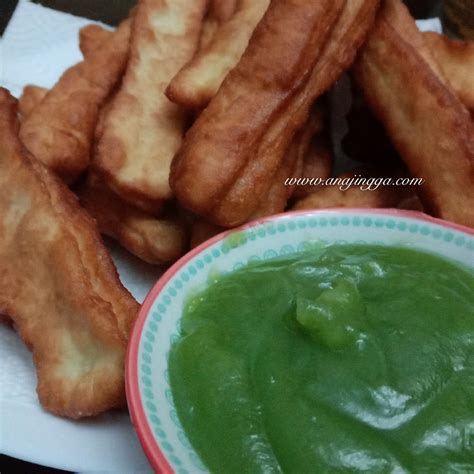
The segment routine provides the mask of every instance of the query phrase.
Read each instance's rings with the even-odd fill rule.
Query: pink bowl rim
[[[428,222],[452,229],[474,236],[474,229],[430,216],[422,212],[396,209],[333,208],[328,209],[292,211],[263,218],[223,232],[206,241],[187,253],[171,266],[155,284],[146,297],[141,307],[133,327],[129,341],[125,365],[125,378],[127,402],[132,422],[143,449],[155,472],[165,474],[176,474],[164,455],[154,437],[147,421],[140,394],[137,368],[139,347],[144,326],[151,308],[160,293],[165,286],[180,269],[202,252],[216,243],[223,240],[232,233],[244,231],[263,224],[293,217],[315,215],[330,213],[355,214],[353,213],[373,214],[402,217]]]

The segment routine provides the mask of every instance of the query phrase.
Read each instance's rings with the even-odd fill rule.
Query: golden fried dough
[[[109,40],[113,33],[112,31],[108,30],[101,26],[96,24],[90,24],[80,29],[79,34],[79,47],[84,57],[88,56],[95,53],[98,48],[108,40]]]
[[[288,149],[279,168],[273,177],[270,187],[261,200],[257,211],[253,214],[249,220],[257,219],[284,212],[287,206],[288,200],[298,191],[298,187],[287,183],[288,178],[297,177],[301,177],[305,169],[308,165],[308,159],[315,158],[309,155],[312,151],[312,144],[314,136],[322,131],[323,127],[323,108],[319,105],[314,107],[307,121],[301,130],[298,131]]]
[[[292,186],[285,185],[286,178],[294,176],[300,176],[303,170],[305,155],[308,149],[304,147],[309,145],[306,139],[309,127],[306,127],[296,135],[294,142],[290,146],[284,159],[279,169],[273,178],[270,188],[261,201],[257,210],[249,219],[249,221],[265,217],[284,212],[287,206],[288,201],[293,194],[296,188]],[[224,231],[225,228],[208,222],[203,219],[197,218],[191,223],[191,248],[193,248],[217,234]]]
[[[376,22],[355,66],[355,77],[370,107],[385,127],[391,140],[413,176],[423,178],[425,183],[420,190],[420,197],[426,209],[436,216],[469,226],[474,226],[474,128],[469,112],[438,70],[428,47],[423,47],[424,37],[400,0],[385,0]]]
[[[295,198],[300,199],[314,192],[314,187],[310,183],[312,179],[325,179],[331,176],[334,158],[333,152],[331,148],[330,141],[326,134],[322,132],[322,134],[315,136],[310,142],[304,156],[303,169],[301,173],[301,178],[307,179],[308,183],[295,186],[292,195]]]
[[[209,218],[219,224],[230,227],[246,221],[256,209],[263,195],[259,196],[255,208],[250,208],[243,219],[238,222],[216,219],[212,211],[232,185],[240,171],[255,154],[259,141],[275,111],[283,106],[300,81],[304,80],[313,65],[331,26],[335,22],[342,3],[323,1],[316,5],[300,0],[289,2],[275,0],[256,29],[243,56],[237,65],[227,76],[222,86],[207,108],[202,113],[188,132],[183,146],[173,162],[171,180],[173,188],[182,204],[199,214]],[[267,175],[266,180],[270,184],[273,175]],[[279,167],[281,159],[274,171]]]
[[[219,91],[188,132],[183,146],[173,162],[171,184],[182,205],[216,224],[231,227],[244,222],[256,211],[297,132],[306,122],[312,103],[332,85],[351,64],[373,21],[378,0],[350,0],[346,2],[317,2],[274,0],[253,34],[246,51],[236,67],[229,73]]]
[[[231,18],[236,11],[238,4],[243,0],[209,0],[208,15],[206,16],[211,16],[216,19],[220,24],[226,21]]]
[[[285,182],[288,177],[301,174],[304,156],[301,152],[301,147],[298,139],[294,141],[288,150],[279,168],[272,178],[271,184],[267,192],[261,200],[259,206],[249,219],[249,221],[281,213],[285,210],[289,199],[294,191],[294,186],[285,186]],[[302,135],[298,134],[298,138]]]
[[[323,102],[318,102],[313,108],[307,121],[304,127],[295,137],[292,146],[297,146],[297,151],[301,165],[295,174],[284,177],[307,178],[326,178],[330,176],[332,171],[333,157],[328,131],[325,130],[326,112],[326,104]],[[292,191],[291,195],[296,198],[301,198],[315,191],[312,185],[304,185],[292,186]]]
[[[31,154],[69,183],[73,182],[89,165],[92,140],[100,108],[118,82],[125,68],[128,56],[129,34],[128,22],[124,22],[104,44],[82,62],[66,71],[59,81],[48,93],[42,101],[22,123],[20,137],[25,146]]]
[[[147,208],[160,205],[161,201],[172,197],[169,181],[169,171],[172,158],[182,142],[188,114],[164,95],[168,83],[177,72],[193,55],[197,47],[206,0],[176,0],[166,3],[161,0],[140,0],[134,18],[132,33],[130,60],[121,88],[112,101],[104,120],[102,134],[98,139],[93,166],[104,178],[110,188],[124,199],[138,205],[143,202],[148,203]]]
[[[420,210],[420,203],[416,193],[415,188],[406,186],[380,186],[373,190],[368,190],[366,185],[362,190],[359,185],[355,185],[348,187],[344,184],[340,186],[321,186],[315,192],[300,200],[294,205],[293,210],[327,209],[336,208],[399,208],[415,210]],[[354,177],[388,177],[387,169],[380,169],[380,170],[368,167],[361,167],[352,172],[342,174],[338,178],[342,180],[348,180]],[[399,172],[397,176],[402,176]]]
[[[38,86],[32,85],[28,85],[24,87],[24,88],[21,96],[18,103],[18,110],[23,120],[32,112],[35,107],[39,105],[48,92],[48,89]]]
[[[74,418],[95,415],[109,409],[125,406],[124,359],[129,334],[139,306],[121,284],[114,266],[102,242],[94,222],[79,205],[75,196],[51,173],[40,163],[27,157],[18,139],[17,103],[4,88],[0,90],[0,313],[6,314],[12,319],[19,334],[33,354],[38,380],[37,390],[40,401],[46,410],[58,415]]]
[[[474,111],[474,42],[453,40],[443,35],[432,32],[425,32],[424,37],[434,57],[438,63],[444,75],[460,99],[470,111]]]
[[[198,51],[204,50],[211,42],[219,26],[227,21],[231,18],[235,11],[237,0],[209,0],[207,12],[203,21],[199,43]]]
[[[261,19],[268,7],[270,0],[239,0],[237,10],[229,20],[217,27],[211,39],[207,41],[207,45],[203,47],[189,63],[185,65],[173,79],[167,89],[166,94],[173,102],[192,109],[200,109],[205,107],[216,93],[228,72],[237,64],[248,44],[250,38],[257,24]]]
[[[183,255],[186,250],[187,240],[186,231],[183,225],[178,219],[166,218],[157,218],[146,213],[125,202],[104,186],[96,176],[90,174],[86,182],[80,189],[78,193],[82,205],[96,221],[100,232],[115,239],[134,255],[151,264],[160,264],[173,262]]]

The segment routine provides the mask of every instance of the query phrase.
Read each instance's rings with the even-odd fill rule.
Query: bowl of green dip
[[[132,420],[148,458],[156,472],[186,474],[211,472],[221,474],[369,472],[373,473],[474,472],[474,231],[419,214],[401,211],[347,209],[283,214],[217,236],[189,253],[166,272],[147,297],[131,336],[126,369],[127,395]]]

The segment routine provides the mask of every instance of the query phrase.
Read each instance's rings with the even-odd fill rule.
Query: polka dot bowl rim
[[[244,253],[245,247],[255,245],[255,241],[282,242],[282,234],[295,236],[302,241],[321,240],[318,235],[324,228],[324,234],[340,235],[340,229],[352,229],[356,233],[362,229],[366,237],[362,240],[349,237],[344,240],[337,238],[321,239],[329,243],[363,242],[390,245],[406,245],[439,254],[474,267],[474,230],[418,212],[387,209],[331,209],[312,211],[297,211],[268,217],[222,233],[205,242],[185,255],[165,272],[149,293],[141,308],[130,338],[126,362],[126,388],[128,405],[134,427],[144,450],[155,472],[166,474],[190,474],[207,472],[189,443],[177,418],[173,403],[166,367],[169,348],[154,356],[153,351],[164,339],[170,346],[179,329],[179,323],[186,294],[196,289],[192,285],[193,277],[201,273],[207,277],[215,268],[216,262],[223,262]],[[287,254],[303,250],[300,246],[283,245],[280,249]],[[262,259],[277,256],[278,252],[269,249],[261,255]],[[163,328],[163,320],[175,320],[171,327]],[[171,311],[175,300],[181,311]],[[160,362],[165,371],[153,370]]]

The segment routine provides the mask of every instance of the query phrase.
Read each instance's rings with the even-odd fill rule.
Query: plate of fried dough
[[[421,32],[401,0],[140,0],[115,30],[92,24],[81,27],[76,41],[83,56],[48,88],[28,83],[16,97],[6,88],[0,88],[0,355],[0,411],[2,418],[2,452],[19,458],[74,471],[148,472],[149,468],[128,419],[124,377],[124,366],[129,335],[144,295],[166,267],[208,238],[256,219],[293,210],[337,208],[397,208],[417,210],[465,226],[474,228],[474,44],[431,32]],[[336,144],[333,124],[334,92],[343,77],[350,81],[351,108],[345,118],[348,129],[342,141]],[[337,179],[357,184],[356,179],[390,178],[391,182],[368,191],[358,184],[346,186],[314,186],[315,180]],[[358,164],[340,175],[338,149]]]

